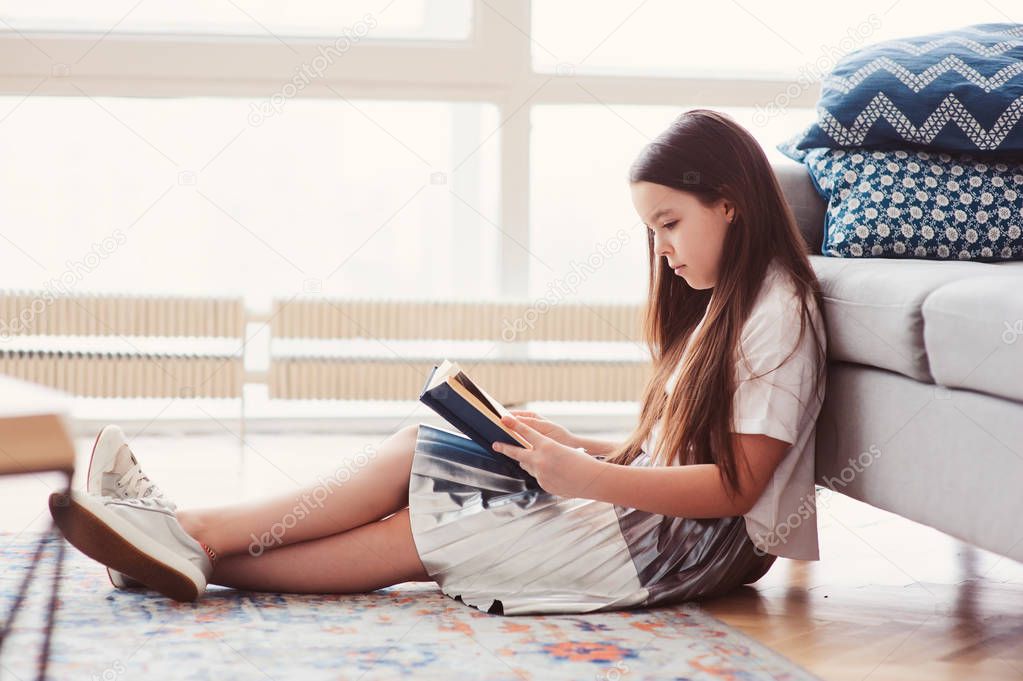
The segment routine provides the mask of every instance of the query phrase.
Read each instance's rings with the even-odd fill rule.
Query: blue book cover
[[[525,439],[509,430],[500,421],[501,416],[510,412],[475,384],[455,363],[446,360],[440,365],[434,365],[418,398],[459,431],[485,449],[489,455],[508,464],[507,474],[524,479],[529,487],[539,489],[539,483],[513,459],[492,449],[493,442],[502,442],[528,448],[532,448]]]

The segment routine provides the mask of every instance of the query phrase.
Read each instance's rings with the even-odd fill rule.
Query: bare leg
[[[418,424],[402,428],[390,436],[374,451],[369,452],[364,466],[338,469],[322,482],[267,499],[223,506],[177,511],[177,517],[183,528],[192,536],[212,547],[225,562],[228,556],[247,552],[256,558],[268,549],[338,534],[391,515],[408,505],[408,486]]]
[[[410,529],[408,508],[404,508],[384,520],[372,522],[344,532],[278,548],[259,556],[244,554],[230,556],[218,561],[210,583],[247,590],[292,593],[364,593],[387,586],[409,581],[433,581],[426,572],[418,556]]]

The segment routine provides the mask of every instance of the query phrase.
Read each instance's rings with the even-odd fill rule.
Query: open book
[[[481,446],[490,454],[514,465],[516,477],[524,477],[535,483],[535,479],[519,466],[518,462],[492,448],[493,442],[503,442],[529,449],[533,448],[526,440],[503,425],[500,420],[503,415],[511,415],[508,410],[476,384],[453,362],[446,360],[433,367],[418,398],[459,431]]]

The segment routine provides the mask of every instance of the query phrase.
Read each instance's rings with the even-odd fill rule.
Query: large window
[[[87,3],[7,1],[0,10],[0,151],[5,159],[0,194],[6,261],[0,287],[37,288],[88,252],[92,244],[119,229],[127,239],[81,282],[81,289],[243,293],[257,300],[313,289],[329,294],[440,297],[539,296],[607,241],[637,225],[623,177],[636,152],[682,111],[697,106],[724,109],[750,128],[772,158],[779,158],[774,146],[809,121],[818,92],[818,79],[842,53],[885,38],[986,21],[1008,21],[999,0],[955,8],[914,0],[870,0],[822,11],[819,4],[762,2],[597,4],[566,0],[372,0],[325,2],[106,0]],[[644,288],[643,240],[634,238],[575,287],[573,297],[638,299]]]
[[[615,300],[637,302],[647,296],[647,231],[633,209],[626,179],[628,168],[638,152],[679,114],[678,106],[615,106],[599,104],[572,105],[542,105],[533,108],[530,179],[531,213],[530,245],[536,257],[532,259],[529,293],[534,297],[552,297],[552,291],[570,291],[572,296],[594,300]],[[773,145],[811,120],[811,109],[789,109],[768,117],[756,108],[713,107],[732,116],[759,140],[770,160],[785,160]]]
[[[494,105],[465,102],[417,102],[295,98],[273,115],[257,114],[263,101],[249,98],[135,98],[97,97],[2,98],[0,197],[9,247],[3,285],[38,289],[65,270],[74,271],[75,291],[122,291],[249,296],[255,302],[301,290],[339,296],[459,297],[467,294],[464,280],[473,280],[472,296],[497,296],[498,147],[496,137],[485,138],[498,125]]]
[[[919,0],[864,0],[848,3],[813,3],[805,1],[735,0],[713,3],[679,2],[675,0],[649,0],[639,3],[595,3],[582,0],[534,0],[532,4],[533,26],[533,66],[540,71],[555,72],[559,64],[571,65],[576,73],[734,78],[760,77],[792,79],[829,68],[839,55],[862,45],[903,36],[927,33],[975,23],[1018,22],[1012,3],[996,0],[960,6],[941,6]]]
[[[843,6],[762,1],[585,3],[575,0],[380,0],[277,2],[266,0],[96,0],[92,2],[6,0],[0,7],[0,237],[5,256],[0,289],[42,289],[56,279],[77,291],[242,295],[258,317],[272,299],[308,295],[420,298],[506,298],[560,301],[640,301],[646,292],[646,234],[631,204],[625,173],[639,150],[686,108],[703,107],[725,110],[751,131],[771,158],[784,163],[774,146],[803,127],[813,114],[821,77],[842,54],[877,40],[975,23],[1011,21],[1004,0],[945,7],[920,0],[865,0]],[[310,404],[269,407],[258,374],[267,368],[266,326],[254,321],[245,349],[250,415],[310,414]],[[137,413],[142,423],[173,417],[229,416],[233,407],[212,405],[195,414],[188,400],[90,405],[110,419]],[[644,352],[637,343],[622,342],[598,352],[625,358]],[[337,406],[325,402],[317,407],[333,421]],[[43,348],[38,339],[24,339],[24,347]],[[587,405],[585,411],[600,413],[609,405]]]

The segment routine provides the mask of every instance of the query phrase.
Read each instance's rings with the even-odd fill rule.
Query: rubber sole
[[[141,582],[150,588],[174,600],[186,602],[197,600],[201,592],[191,577],[141,551],[134,545],[125,539],[113,528],[67,493],[56,492],[49,495],[49,509],[55,522],[68,542],[89,557]]]

